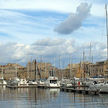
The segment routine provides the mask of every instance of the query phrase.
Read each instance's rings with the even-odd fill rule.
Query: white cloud
[[[101,17],[105,17],[105,4],[93,4],[91,10],[91,15]]]

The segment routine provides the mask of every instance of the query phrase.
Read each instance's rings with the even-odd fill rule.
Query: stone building
[[[94,64],[90,64],[89,67],[90,73],[90,77],[97,76],[104,76],[105,66],[104,61],[100,61],[102,62],[97,62]]]
[[[67,68],[66,69],[70,70],[68,71],[70,75],[71,78],[75,77],[82,78],[89,77],[90,72],[90,68],[89,67],[91,63],[89,62],[81,62],[77,64],[69,64]]]
[[[103,73],[106,78],[108,78],[108,60],[104,61],[104,69],[103,67],[104,71]]]
[[[70,78],[76,77],[81,78],[82,76],[82,68],[80,63],[76,64],[68,64],[68,67],[65,69],[68,69],[69,74]]]
[[[39,79],[43,79],[48,78],[48,75],[49,77],[52,73],[52,71],[55,75],[56,72],[54,71],[58,70],[49,63],[40,62],[36,62],[36,60],[31,61],[33,62],[28,62],[27,65],[27,75],[28,79],[33,80],[37,79],[35,78]]]
[[[24,78],[26,78],[27,74],[26,76],[27,71],[28,70],[24,67],[18,64],[13,64],[15,63],[11,64],[13,63],[9,63],[5,65],[1,65],[0,68],[0,76],[2,77],[3,75],[3,78],[7,80],[12,79],[15,77]]]

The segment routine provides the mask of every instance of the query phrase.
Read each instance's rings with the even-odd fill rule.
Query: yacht
[[[54,76],[52,76],[48,77],[48,78],[45,82],[45,86],[48,88],[60,88],[60,81],[58,81],[58,78]]]
[[[96,83],[95,85],[95,83],[89,86],[89,89],[92,90],[96,90],[102,93],[108,93],[108,82],[99,82],[101,83]]]
[[[47,80],[43,79],[39,79],[41,80],[38,80],[37,85],[38,88],[45,88],[45,81]]]
[[[18,87],[28,87],[28,83],[26,79],[20,79],[18,83]]]
[[[87,78],[83,81],[83,85],[88,86],[95,84],[99,83],[97,84],[104,82],[105,80],[105,78],[101,76],[95,76],[91,78]]]
[[[37,85],[38,84],[36,80],[29,80],[28,83],[30,85]]]
[[[72,87],[72,81],[69,79],[63,78],[65,79],[62,79],[60,83],[62,87]]]

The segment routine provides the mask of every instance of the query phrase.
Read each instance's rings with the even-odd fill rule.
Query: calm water
[[[47,89],[29,88],[11,89],[3,87],[4,88],[0,87],[0,108],[108,108],[108,95],[93,96],[91,95],[76,94],[72,93],[60,92],[60,90],[58,89]]]

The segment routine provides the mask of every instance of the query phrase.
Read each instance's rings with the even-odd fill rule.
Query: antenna
[[[107,61],[108,59],[108,23],[107,19],[108,15],[107,10],[107,4],[105,4],[106,16],[106,29],[107,41]]]

